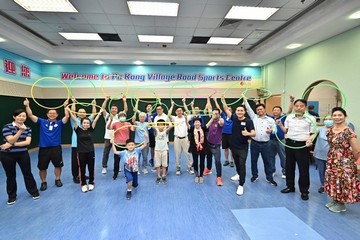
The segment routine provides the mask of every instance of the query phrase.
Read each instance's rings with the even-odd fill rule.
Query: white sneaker
[[[119,172],[123,171],[122,170],[120,166],[119,168]]]
[[[88,190],[91,191],[93,190],[95,186],[93,184],[89,184],[88,186]]]
[[[85,193],[89,190],[88,189],[87,185],[83,185],[81,188],[82,192]]]
[[[232,177],[231,178],[232,181],[239,181],[239,175],[237,174]]]
[[[139,170],[138,173],[139,176],[141,174]]]
[[[236,194],[240,196],[243,195],[244,189],[243,191],[243,186],[241,186],[239,185],[237,189]]]
[[[284,179],[286,179],[286,175],[282,174],[281,178]]]
[[[145,174],[148,174],[148,170],[145,168],[141,171]]]
[[[276,175],[275,171],[272,175],[274,178]]]
[[[102,168],[102,169],[101,173],[104,174],[108,173],[107,172],[107,168]]]

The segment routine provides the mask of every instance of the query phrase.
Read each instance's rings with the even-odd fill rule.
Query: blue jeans
[[[324,181],[326,166],[326,160],[320,159],[314,157],[314,158],[316,161],[319,173],[320,182],[322,187],[324,186]]]
[[[276,171],[276,155],[278,154],[280,159],[280,163],[282,170],[282,174],[285,175],[286,175],[286,163],[285,146],[285,145],[281,144],[283,143],[285,144],[284,138],[280,143],[276,138],[270,140],[270,148],[271,168],[274,174]]]
[[[272,173],[273,173],[271,164],[270,151],[270,142],[262,143],[252,141],[250,146],[251,156],[251,164],[252,176],[254,177],[258,177],[258,169],[257,164],[260,153],[263,160],[265,173],[266,174],[266,178],[268,181],[273,180],[273,178]]]
[[[215,159],[215,163],[217,175],[217,177],[221,177],[222,175],[221,155],[220,146],[222,145],[218,144],[213,144],[215,145],[208,143],[209,150],[214,157]]]

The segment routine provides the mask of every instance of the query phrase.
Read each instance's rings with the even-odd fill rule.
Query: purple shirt
[[[208,133],[207,139],[209,143],[214,145],[215,144],[221,144],[222,142],[222,131],[223,127],[219,125],[219,120],[212,122],[209,128]]]

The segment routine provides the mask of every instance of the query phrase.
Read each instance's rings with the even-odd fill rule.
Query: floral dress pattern
[[[327,157],[327,161],[324,186],[325,190],[332,199],[344,203],[354,203],[360,201],[360,182],[357,176],[357,167],[349,142],[351,138],[356,138],[355,132],[348,128],[338,133],[334,133],[332,128],[327,131],[328,140],[330,147]]]

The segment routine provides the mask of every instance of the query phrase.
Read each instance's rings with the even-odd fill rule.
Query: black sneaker
[[[33,200],[36,200],[40,198],[40,197],[39,193],[34,194],[32,196]]]
[[[126,197],[128,201],[129,199],[130,201],[132,194],[132,192],[131,191],[127,191]]]
[[[167,184],[167,180],[166,177],[162,177],[162,180],[163,184]]]
[[[156,184],[160,184],[161,180],[161,178],[159,177],[157,177],[156,182]]]
[[[320,187],[318,190],[319,193],[324,193],[324,187]]]
[[[257,181],[258,179],[258,177],[254,177],[254,175],[251,179],[251,183],[252,181],[253,183]]]
[[[115,174],[113,176],[113,180],[116,180],[118,176],[119,175]]]
[[[224,166],[228,166],[230,164],[229,161],[226,160],[223,165]]]
[[[45,191],[47,188],[47,182],[42,182],[41,184],[40,191]]]
[[[267,180],[265,181],[269,183],[273,186],[277,186],[277,183],[273,180]]]
[[[150,167],[154,167],[154,160],[152,159],[150,159],[149,164]]]
[[[230,162],[230,167],[234,167],[234,162]]]
[[[62,187],[63,185],[60,179],[56,180],[55,181],[55,185],[58,187]]]
[[[75,184],[79,184],[80,182],[80,181],[79,177],[75,177],[74,179],[73,177],[73,181]]]
[[[12,205],[15,204],[16,200],[16,198],[9,198],[7,202],[8,205]]]

